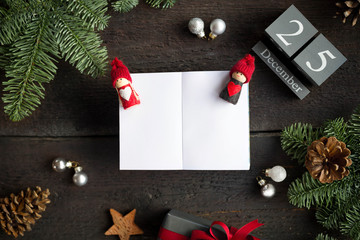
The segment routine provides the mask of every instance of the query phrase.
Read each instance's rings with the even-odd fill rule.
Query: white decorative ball
[[[198,18],[193,18],[189,21],[188,26],[188,27],[191,33],[196,34],[199,38],[203,38],[205,36],[204,27],[204,23],[202,19]]]
[[[273,181],[277,182],[281,182],[286,178],[287,174],[285,168],[284,168],[281,166],[274,166],[274,167],[265,171],[265,175],[270,177]]]

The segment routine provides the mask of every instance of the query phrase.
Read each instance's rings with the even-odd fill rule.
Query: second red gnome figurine
[[[220,96],[223,99],[235,105],[237,103],[240,96],[241,92],[242,85],[248,83],[250,80],[255,69],[255,63],[254,65],[255,58],[249,54],[246,54],[244,58],[238,61],[232,68],[229,75],[231,79],[230,80],[225,88],[221,91]]]
[[[119,60],[115,57],[111,64],[112,65],[111,76],[113,87],[117,90],[120,101],[124,109],[127,109],[135,105],[140,104],[140,101],[139,96],[136,92],[132,86],[132,79],[129,72],[128,68]]]

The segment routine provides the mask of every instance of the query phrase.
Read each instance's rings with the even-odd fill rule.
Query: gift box
[[[157,240],[261,240],[249,234],[252,230],[262,225],[255,220],[247,224],[239,229],[232,227],[228,228],[225,224],[219,221],[212,221],[195,216],[180,211],[174,210],[170,210],[167,214],[163,222],[158,235]]]

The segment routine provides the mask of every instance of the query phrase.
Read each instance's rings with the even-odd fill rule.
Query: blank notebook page
[[[204,72],[184,72],[182,84],[183,94],[183,169],[206,170],[248,170],[250,166],[249,135],[249,115],[248,84],[244,84],[241,91],[240,99],[236,105],[227,102],[220,98],[219,94],[226,85],[229,80],[229,71],[208,71]]]
[[[147,169],[151,170],[176,169],[182,169],[182,118],[181,73],[155,73],[145,74],[132,74],[133,86],[137,93],[139,94],[141,103],[126,110],[120,106],[120,114],[119,118],[120,124],[120,169],[125,170],[134,170]]]

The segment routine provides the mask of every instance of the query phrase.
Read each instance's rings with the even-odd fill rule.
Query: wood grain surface
[[[236,61],[250,51],[251,47],[263,37],[265,28],[292,4],[348,58],[347,62],[320,87],[309,85],[311,92],[302,102],[257,58],[256,69],[250,85],[251,171],[118,171],[118,160],[118,101],[116,91],[112,88],[109,71],[106,76],[96,79],[82,75],[67,63],[60,61],[56,79],[46,86],[46,96],[41,105],[29,118],[17,123],[10,122],[4,113],[0,110],[0,197],[19,191],[29,186],[39,186],[50,189],[52,203],[31,231],[26,233],[22,239],[110,239],[119,239],[115,236],[105,236],[104,232],[112,225],[109,209],[113,208],[124,214],[135,208],[137,209],[136,222],[146,233],[130,239],[155,239],[162,220],[168,210],[173,208],[213,220],[220,220],[232,226],[239,227],[256,218],[266,224],[254,231],[254,235],[262,239],[289,239],[296,240],[313,239],[317,233],[324,231],[316,222],[313,209],[299,209],[289,204],[286,196],[289,183],[302,174],[306,170],[290,160],[281,150],[279,137],[281,129],[295,122],[308,122],[317,127],[325,120],[341,116],[348,117],[359,102],[360,82],[358,78],[360,61],[359,48],[360,26],[343,25],[340,19],[331,18],[336,13],[335,1],[322,0],[312,1],[299,0],[289,1],[260,0],[256,1],[231,1],[179,0],[172,9],[165,10],[153,9],[143,2],[130,13],[122,14],[109,10],[111,17],[110,24],[101,34],[109,53],[109,58],[120,57],[133,73],[144,72],[194,71],[209,70],[229,70]],[[273,199],[262,198],[255,180],[262,170],[278,164],[286,167],[289,176],[284,182],[276,184],[277,192]],[[227,24],[226,32],[213,41],[201,41],[188,31],[187,24],[192,17],[203,18],[208,34],[211,19],[222,18]],[[88,184],[80,189],[71,183],[72,171],[57,173],[51,170],[51,161],[58,156],[81,162],[89,178]],[[0,239],[11,239],[4,232],[0,232]],[[4,80],[5,73],[1,72],[0,81]]]

